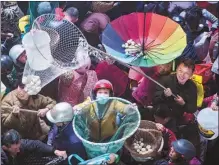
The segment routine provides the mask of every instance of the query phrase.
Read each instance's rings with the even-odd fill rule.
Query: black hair
[[[182,11],[183,13],[184,9],[178,6],[177,6],[171,11],[170,16],[174,17],[172,16],[179,16]]]
[[[164,119],[168,117],[171,117],[172,113],[171,114],[171,109],[165,104],[158,104],[160,105],[155,105],[154,108],[154,115]]]
[[[79,17],[79,13],[78,9],[74,7],[72,7],[68,8],[65,12],[71,17],[75,17],[78,18]]]
[[[186,13],[185,18],[186,23],[187,23],[191,30],[196,31],[197,31],[200,21],[202,17],[202,9],[196,6],[192,6],[194,7],[191,7],[185,10]]]
[[[7,147],[9,147],[14,144],[18,144],[21,138],[19,133],[15,130],[14,129],[10,129],[10,130],[3,134],[1,138],[1,142],[3,146],[4,145]]]
[[[194,72],[195,68],[195,61],[191,59],[187,58],[182,58],[179,64],[180,66],[180,64],[184,64],[184,66],[185,66],[192,69],[192,72]]]
[[[169,14],[168,12],[169,2],[150,2],[147,6],[146,12],[147,10],[147,12],[151,12],[161,15],[168,16]]]
[[[22,83],[22,79],[21,77],[18,81],[18,84],[19,88],[24,89],[25,85],[25,84]]]

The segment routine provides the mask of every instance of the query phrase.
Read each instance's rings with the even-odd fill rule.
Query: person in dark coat
[[[2,83],[6,86],[7,89],[6,94],[12,90],[16,88],[16,81],[14,78],[13,80],[12,73],[14,66],[14,64],[11,58],[7,55],[2,55],[1,58],[1,79]]]
[[[218,156],[219,150],[219,138],[217,138],[216,140],[215,138],[214,145],[212,146],[208,146],[208,150],[207,151],[205,160],[203,165],[208,165],[219,164],[219,160]]]
[[[155,161],[153,165],[189,165],[189,161],[193,159],[194,158],[196,154],[196,150],[194,146],[190,141],[184,139],[180,139],[175,141],[171,144],[172,146],[170,152],[167,158]]]
[[[60,156],[64,158],[68,158],[67,157],[66,151],[62,151],[54,149],[53,147],[45,144],[38,140],[35,140],[21,139],[19,133],[15,130],[12,129],[7,132],[1,137],[1,165],[20,165],[24,164],[22,162],[28,155],[32,153],[36,153],[39,155],[53,155]]]
[[[177,131],[176,124],[176,120],[174,120],[171,116],[171,109],[165,104],[160,104],[156,106],[153,109],[153,113],[155,120],[155,122],[159,123],[163,125],[167,128],[171,130],[172,132],[176,133]]]
[[[153,105],[157,105],[163,103],[163,104],[167,104],[168,107],[172,109],[172,116],[178,120],[177,122],[179,123],[179,119],[182,119],[184,112],[190,113],[194,113],[197,109],[197,89],[195,84],[189,79],[192,77],[195,67],[194,61],[193,61],[189,59],[183,59],[177,68],[176,74],[174,74],[167,76],[162,77],[159,81],[166,89],[164,90],[159,86],[157,84],[155,91],[153,102]],[[173,93],[176,97],[175,99],[173,95]]]
[[[73,109],[71,105],[69,103],[65,102],[61,102],[61,103],[56,104],[54,108],[51,110],[47,112],[46,116],[49,121],[54,124],[52,128],[49,133],[48,138],[47,144],[53,146],[58,149],[61,150],[66,150],[66,151],[68,155],[73,154],[77,154],[84,159],[86,159],[86,153],[83,145],[81,141],[76,135],[74,132],[72,124],[73,115]],[[72,164],[76,164],[76,161],[75,163]]]

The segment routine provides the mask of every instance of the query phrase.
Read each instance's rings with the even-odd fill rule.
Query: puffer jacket
[[[69,122],[68,124],[61,128],[59,128],[54,124],[52,128],[49,133],[48,138],[47,144],[54,146],[54,148],[58,149],[59,150],[64,150],[68,153],[66,154],[73,154],[71,153],[77,154],[81,157],[85,159],[86,157],[86,152],[83,145],[81,141],[75,134],[73,130],[72,123],[73,122]]]
[[[44,97],[43,95],[38,94],[36,97],[30,96],[28,101],[24,102],[26,101],[20,100],[17,96],[17,89],[7,94],[2,101],[1,108],[1,124],[3,131],[9,129],[15,129],[21,134],[22,138],[35,139],[40,139],[44,137],[49,132],[49,128],[43,120],[38,117],[37,118],[37,113],[34,113],[26,111],[20,111],[19,115],[12,113],[13,109],[12,107],[15,105],[22,109],[32,110],[37,111],[40,109],[46,108],[51,109],[56,103],[55,101],[48,97]]]
[[[89,128],[91,135],[90,135],[93,140],[96,141],[101,141],[105,140],[110,137],[114,135],[118,128],[118,126],[116,123],[116,119],[117,113],[124,114],[125,114],[129,107],[129,105],[127,105],[117,100],[110,100],[103,106],[99,107],[100,105],[95,104],[97,103],[93,103],[89,104],[90,98],[89,98],[84,102],[74,107],[74,109],[79,109],[83,108],[83,112],[87,112],[88,116],[87,119],[89,123],[90,121],[90,128]],[[96,112],[100,112],[98,114],[98,117],[96,116]],[[101,109],[101,111],[98,111],[98,109]],[[100,118],[100,120],[97,119]],[[101,121],[101,123],[98,122]]]

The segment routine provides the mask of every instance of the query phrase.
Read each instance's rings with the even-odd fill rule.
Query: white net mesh
[[[80,30],[72,23],[66,20],[58,18],[59,16],[52,14],[45,14],[37,17],[32,26],[32,30],[24,36],[22,42],[25,48],[27,55],[27,60],[24,71],[23,78],[23,82],[26,86],[25,90],[31,95],[36,94],[46,85],[57,77],[66,72],[70,70],[77,69],[84,65],[86,62],[85,58],[89,58],[89,54],[95,56],[101,61],[105,60],[110,63],[114,62],[108,58],[104,53],[90,46],[87,42],[84,36]]]

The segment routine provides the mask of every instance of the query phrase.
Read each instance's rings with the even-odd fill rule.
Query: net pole
[[[97,51],[101,51],[101,53],[110,58],[117,61],[118,62],[127,67],[142,75],[144,77],[150,80],[165,90],[168,88],[165,87],[157,81],[155,80],[151,77],[146,74],[141,70],[140,71],[129,65],[130,64],[125,63],[122,61],[104,52],[94,47],[91,47]],[[171,95],[176,98],[177,98],[177,96],[173,94]]]

